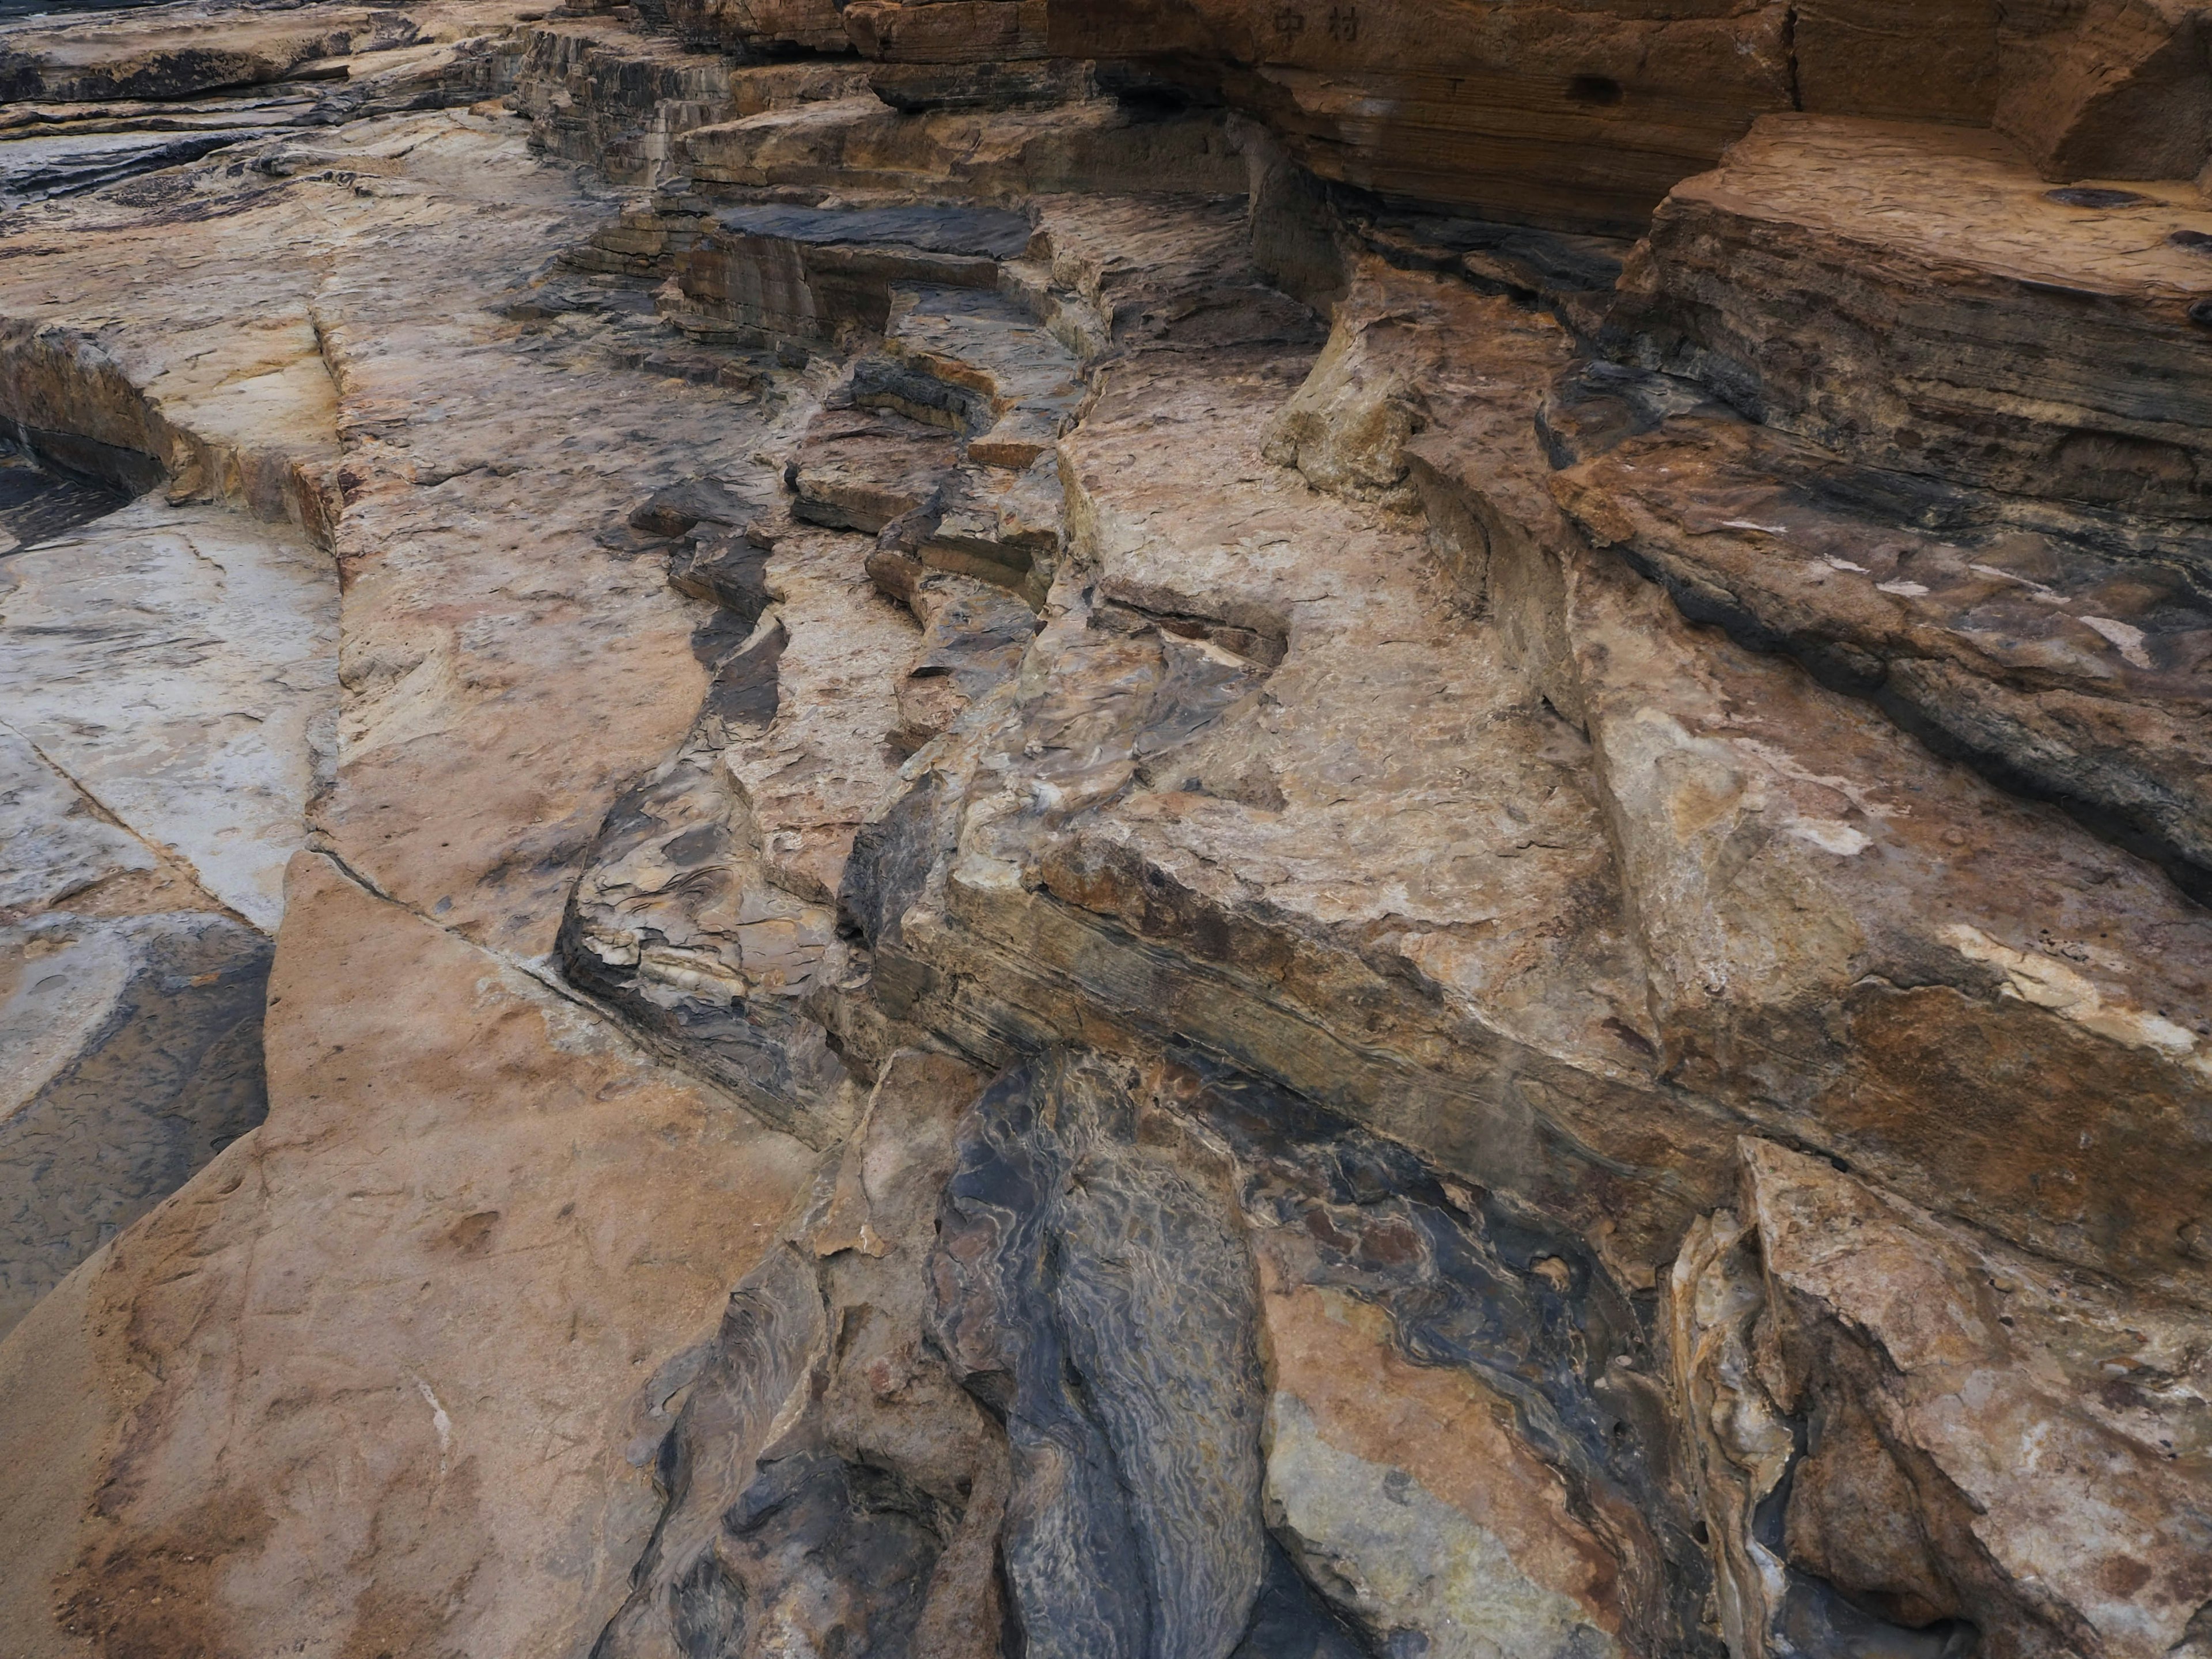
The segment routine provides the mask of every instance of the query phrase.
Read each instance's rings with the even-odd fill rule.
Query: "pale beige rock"
[[[40,908],[119,876],[156,869],[160,861],[149,846],[112,822],[18,733],[0,726],[0,843],[7,848],[0,874],[0,911],[21,912]]]
[[[1865,468],[1708,405],[1618,442],[1551,478],[1554,495],[1597,544],[1619,550],[1696,615],[1718,620],[1739,641],[1784,652],[2021,791],[2066,804],[2100,833],[2159,861],[2185,890],[2203,898],[2212,882],[2212,749],[2206,742],[2212,615],[2189,569],[2190,531],[2168,522],[2124,520]],[[1901,501],[1921,502],[1917,522],[1899,523]]]
[[[1673,1170],[1726,1154],[1696,1102],[1653,1096],[1641,969],[1626,947],[1579,735],[1532,704],[1495,635],[1462,619],[1414,529],[1374,509],[1316,495],[1259,453],[1267,422],[1310,366],[1304,349],[1149,353],[1116,369],[1061,457],[1069,490],[1069,562],[1002,732],[975,739],[994,777],[975,781],[960,841],[899,948],[932,965],[953,1004],[915,1004],[977,1041],[995,1020],[1025,1034],[1093,1008],[1147,1029],[1176,1029],[1348,1111],[1449,1166],[1571,1204],[1579,1178],[1540,1145],[1526,1111],[1534,1099],[1620,1169],[1650,1160]],[[1623,1272],[1680,1225],[1616,1215]],[[1098,292],[1134,279],[1133,262],[1090,268]],[[1517,1079],[1511,1108],[1480,1103],[1502,1070]],[[1163,948],[1196,933],[1202,948]],[[1064,975],[1087,1010],[1072,1012]]]
[[[320,289],[317,313],[340,392],[344,509],[333,535],[348,583],[340,670],[348,690],[337,781],[317,825],[354,867],[412,904],[525,955],[549,951],[576,861],[620,784],[663,757],[689,724],[704,681],[687,645],[701,609],[668,591],[657,563],[623,564],[596,544],[596,532],[653,484],[707,471],[725,441],[713,388],[669,389],[650,414],[627,410],[610,393],[633,382],[583,337],[551,353],[532,349],[490,307],[503,289],[574,234],[585,204],[565,176],[530,162],[514,124],[442,114],[349,129],[348,156],[392,168],[386,222],[336,225],[339,266]],[[410,226],[415,263],[394,266],[380,240],[393,222]],[[592,693],[575,696],[542,670],[557,662]],[[544,455],[557,490],[523,471],[530,456]]]
[[[219,507],[169,507],[153,497],[8,561],[9,590],[0,596],[0,689],[11,725],[136,835],[188,862],[208,892],[264,930],[273,932],[281,912],[283,866],[305,840],[309,799],[328,777],[335,740],[337,576],[330,556],[288,527],[263,525]]]

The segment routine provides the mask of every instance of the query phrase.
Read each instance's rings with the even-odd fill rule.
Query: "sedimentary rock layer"
[[[1,24],[0,437],[0,1631],[32,1659],[301,1654],[635,1659],[1361,1659],[2192,1657],[2212,1625],[2212,992],[2201,312],[2211,306],[2203,21],[2189,4],[1447,5],[717,0],[532,13],[465,1],[388,12],[187,5],[110,21]]]

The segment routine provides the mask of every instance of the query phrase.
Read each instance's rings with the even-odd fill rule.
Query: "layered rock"
[[[1879,465],[2010,492],[2166,517],[2205,516],[2204,408],[2197,374],[2207,330],[2191,313],[2203,292],[2212,214],[2190,185],[2049,190],[2002,138],[1948,128],[1769,117],[1717,169],[1674,192],[1622,287],[1628,301],[1610,322],[1646,362],[1704,380],[1754,417]]]
[[[73,139],[126,138],[145,177],[81,169],[0,222],[1,526],[0,906],[0,1621],[27,1654],[1127,1655],[1131,1659],[1665,1655],[2185,1657],[2203,1644],[2212,1044],[2195,312],[2203,309],[2199,21],[2187,7],[1293,7],[689,3],[544,16],[418,7],[412,47],[275,66],[261,90],[81,103]],[[154,17],[99,39],[114,63],[170,51]],[[206,156],[161,166],[178,119]]]
[[[1955,1652],[1975,1638],[2004,1652],[2185,1652],[2202,1628],[2203,1551],[2172,1528],[2204,1428],[2190,1376],[2203,1362],[2197,1341],[2142,1307],[2076,1284],[2057,1284],[2027,1261],[1953,1232],[1818,1161],[1765,1143],[1746,1143],[1741,1204],[1692,1229],[1669,1285],[1679,1383],[1698,1413],[1698,1480],[1713,1526],[1742,1540],[1723,1568],[1720,1603],[1734,1651],[1792,1652],[1862,1640],[1869,1606],[1914,1626],[1920,1651]],[[2057,1544],[2053,1522],[2093,1513],[2102,1548],[2085,1553]],[[1780,1531],[1752,1520],[1755,1508],[1780,1497]]]

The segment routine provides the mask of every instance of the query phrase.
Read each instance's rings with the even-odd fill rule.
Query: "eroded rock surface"
[[[1157,1659],[2197,1659],[2212,1641],[2212,860],[2203,354],[2212,348],[2212,60],[2193,4],[1245,4],[1243,0],[694,0],[633,7],[448,0],[386,10],[198,3],[0,27],[0,1540],[10,1657]]]

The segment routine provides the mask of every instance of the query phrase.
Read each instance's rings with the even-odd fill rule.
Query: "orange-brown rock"
[[[429,1641],[487,1655],[523,1644],[586,1645],[624,1594],[625,1576],[652,1523],[647,1462],[687,1346],[706,1333],[730,1285],[767,1250],[811,1174],[813,1153],[647,1060],[603,1019],[482,951],[362,890],[318,855],[301,855],[270,992],[272,1115],[20,1326],[0,1363],[69,1378],[70,1398],[11,1390],[6,1419],[15,1520],[37,1547],[7,1574],[8,1626],[33,1651],[132,1652],[166,1640],[213,1652],[295,1640],[402,1650]],[[28,1449],[62,1428],[48,1410],[83,1424],[77,1451],[57,1462]]]
[[[635,5],[444,0],[407,9],[416,45],[296,64],[251,87],[6,106],[0,119],[0,1595],[7,1659],[2198,1659],[2208,1638],[2212,1089],[2205,526],[2201,18],[2185,0],[1578,0],[1572,6],[1305,0],[692,0]],[[246,51],[354,15],[193,3],[100,23],[0,22],[0,52],[86,35],[118,64],[167,29]]]
[[[1540,9],[1461,0],[1438,12],[1346,0],[1264,5],[1251,0],[1160,0],[1137,7],[1055,0],[1049,15],[1053,52],[1089,58],[1158,58],[1215,79],[1235,103],[1267,120],[1304,165],[1324,179],[1514,221],[1569,229],[1632,230],[1699,158],[1715,158],[1756,114],[1791,106],[1785,8],[1749,1],[1673,10],[1627,1],[1598,7]]]
[[[2208,52],[2212,51],[2212,15],[2193,0],[2034,0],[2034,3],[2000,7],[2001,81],[1994,124],[2028,150],[2045,178],[2061,182],[2100,178],[2137,179],[2193,178],[2212,158],[2212,84],[2208,84]]]

